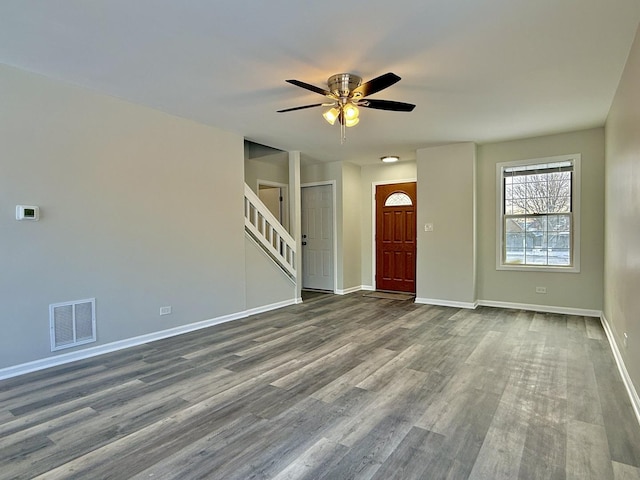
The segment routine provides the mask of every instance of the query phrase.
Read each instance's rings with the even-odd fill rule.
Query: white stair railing
[[[295,280],[296,276],[295,254],[296,250],[296,242],[251,189],[245,183],[244,208],[245,227],[252,235],[280,266]]]

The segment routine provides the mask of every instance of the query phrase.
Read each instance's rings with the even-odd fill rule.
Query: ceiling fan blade
[[[364,97],[371,95],[389,87],[397,82],[402,78],[391,72],[385,74],[375,78],[361,85],[353,90],[353,93],[357,93]]]
[[[383,100],[367,99],[358,105],[363,107],[384,110],[404,112],[412,112],[416,105],[402,102]]]
[[[281,113],[293,111],[310,108],[321,106],[324,105],[321,103],[317,103],[319,104],[314,104],[296,107],[280,110],[277,111],[277,113]]]
[[[313,85],[294,79],[290,79],[285,81],[291,84],[322,95],[329,96],[332,94],[329,91]]]

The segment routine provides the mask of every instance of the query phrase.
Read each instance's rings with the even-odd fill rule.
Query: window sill
[[[569,266],[549,266],[525,265],[517,264],[519,265],[500,264],[496,265],[496,270],[503,271],[521,271],[534,272],[557,273],[580,273],[580,269],[579,265]]]

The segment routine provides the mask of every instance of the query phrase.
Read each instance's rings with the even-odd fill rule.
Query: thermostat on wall
[[[16,220],[35,220],[35,221],[39,220],[39,206],[16,205]]]

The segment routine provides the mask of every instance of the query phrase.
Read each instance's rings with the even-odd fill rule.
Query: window
[[[397,192],[390,195],[386,200],[384,206],[411,206],[412,202],[411,198],[406,194],[402,192]]]
[[[501,163],[497,165],[498,232],[497,251],[497,270],[534,270],[579,272],[579,181],[580,155],[571,155],[523,161]]]

